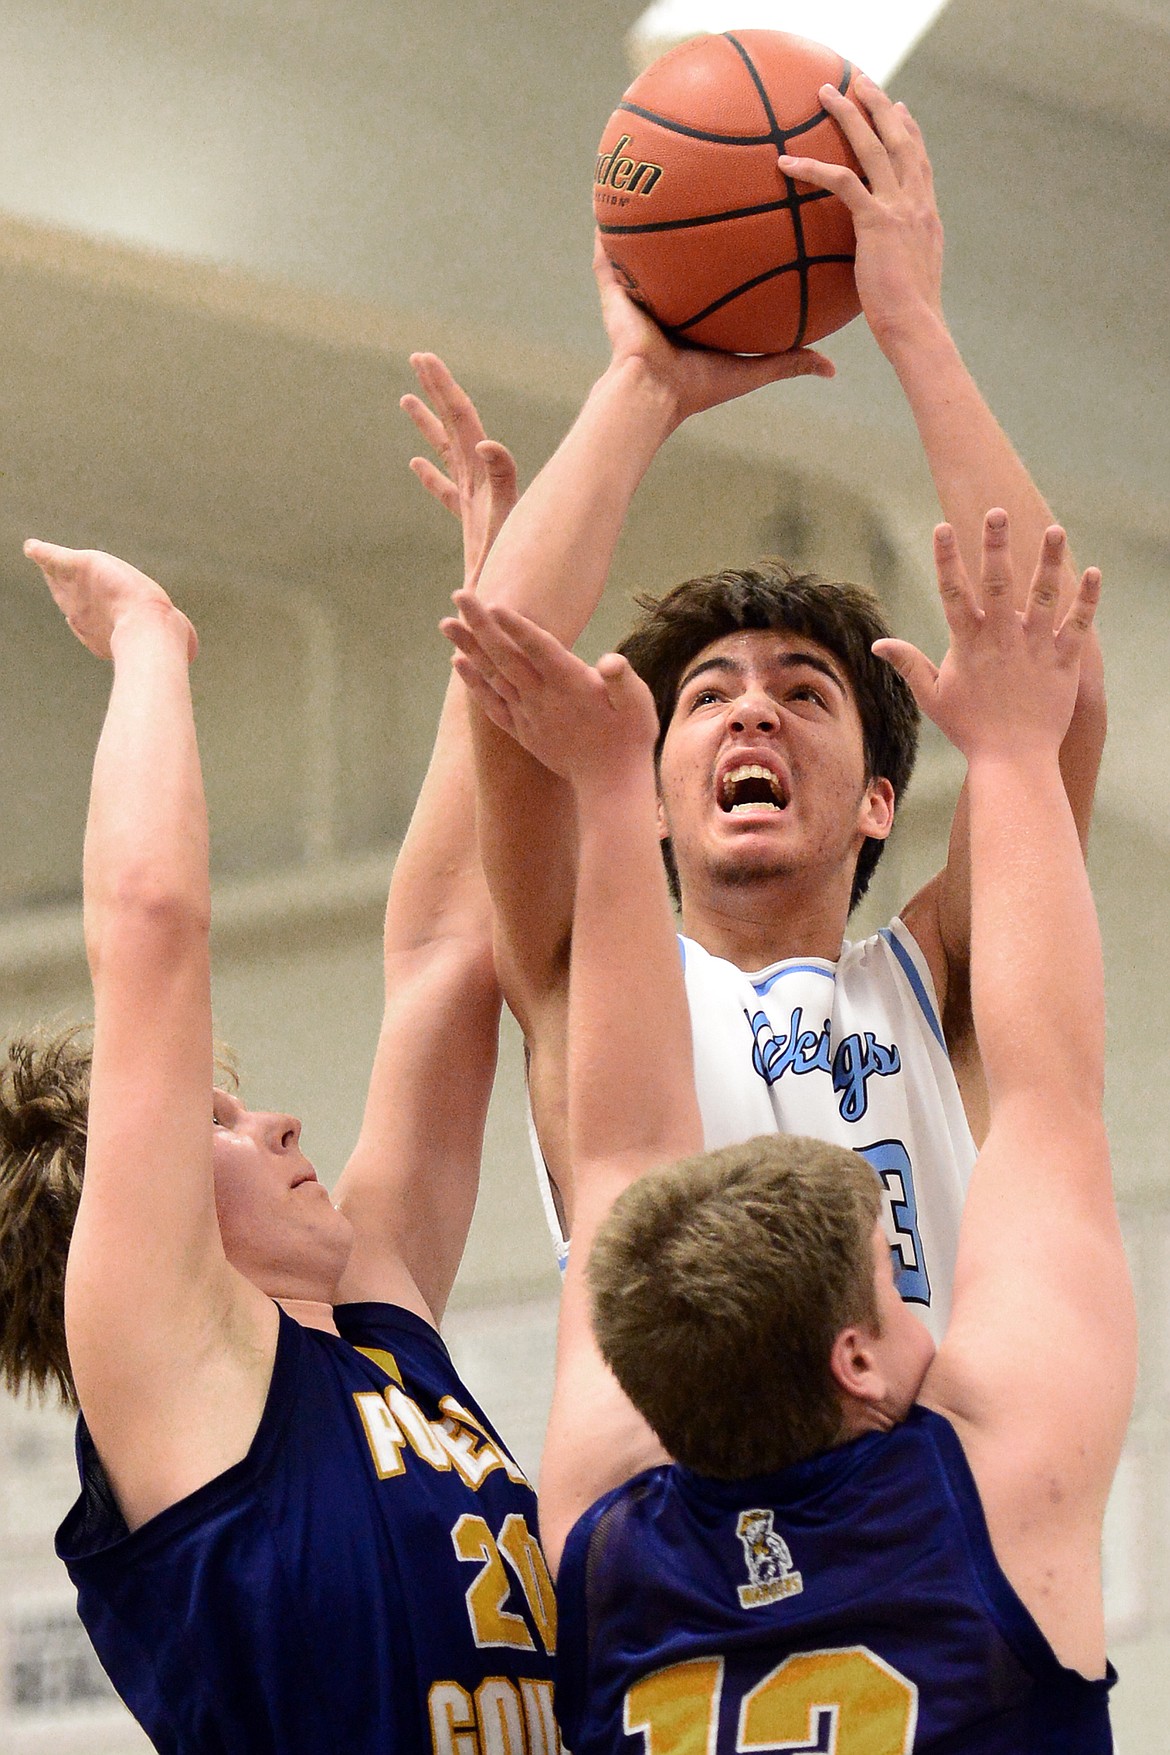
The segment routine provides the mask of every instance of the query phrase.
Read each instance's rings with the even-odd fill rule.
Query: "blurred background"
[[[28,534],[117,551],[163,580],[202,632],[195,686],[213,829],[217,1023],[239,1054],[248,1101],[301,1114],[306,1150],[331,1181],[354,1141],[380,1012],[379,930],[386,883],[429,748],[446,669],[435,625],[460,574],[458,529],[408,475],[414,432],[398,409],[414,348],[440,351],[530,477],[558,441],[606,354],[590,276],[592,163],[602,126],[632,74],[625,41],[642,7],[634,0],[569,7],[514,0],[206,0],[197,8],[172,0],[5,0],[0,26],[0,1026],[88,1011],[78,894],[85,797],[108,676],[67,634],[19,543]],[[1091,857],[1109,961],[1110,1123],[1144,1334],[1139,1404],[1108,1520],[1106,1566],[1119,1750],[1134,1755],[1164,1747],[1164,1679],[1170,1654],[1170,1097],[1167,744],[1170,727],[1170,326],[1165,319],[1170,230],[1170,8],[1163,0],[951,0],[889,83],[925,129],[947,230],[946,312],[974,374],[1087,562],[1102,565],[1112,721]],[[838,379],[777,387],[705,417],[671,441],[640,493],[588,652],[608,646],[628,623],[630,593],[769,552],[878,585],[901,632],[941,647],[927,556],[937,508],[907,410],[863,323],[829,341]],[[51,1535],[74,1490],[70,1421],[58,1411],[0,1403],[0,1747],[14,1755],[143,1749],[87,1649]],[[527,1153],[518,1044],[509,1028],[489,1136],[483,1195],[446,1332],[459,1361],[527,1466],[535,1468],[549,1388],[557,1282]],[[948,754],[930,742],[857,933],[885,919],[940,861],[958,777]]]

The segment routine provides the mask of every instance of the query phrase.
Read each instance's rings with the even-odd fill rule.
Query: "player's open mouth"
[[[721,778],[718,789],[718,804],[725,813],[734,814],[750,811],[765,810],[782,811],[788,803],[788,796],[778,776],[760,763],[747,763],[728,770]]]

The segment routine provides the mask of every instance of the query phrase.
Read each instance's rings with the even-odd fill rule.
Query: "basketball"
[[[837,197],[783,175],[777,156],[785,152],[860,168],[840,129],[821,104],[817,92],[827,82],[850,96],[855,70],[834,51],[799,37],[769,30],[744,30],[689,39],[658,59],[628,88],[601,136],[595,173],[594,209],[604,248],[624,287],[674,338],[729,352],[760,354],[786,351],[824,338],[860,312],[853,272],[854,234],[851,213]]]

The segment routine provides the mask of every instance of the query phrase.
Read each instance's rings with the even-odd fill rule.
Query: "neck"
[[[277,1298],[276,1301],[282,1310],[301,1325],[331,1333],[338,1334],[332,1306],[326,1302],[293,1298]]]
[[[819,873],[812,881],[802,873],[797,877],[786,874],[743,886],[709,879],[682,884],[682,931],[709,952],[749,972],[790,957],[814,957],[832,961],[839,959],[848,915],[851,874],[835,881]]]

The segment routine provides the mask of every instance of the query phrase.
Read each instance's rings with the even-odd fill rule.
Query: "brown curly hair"
[[[67,1254],[81,1192],[84,1167],[92,1048],[88,1029],[75,1025],[53,1031],[43,1026],[12,1037],[0,1052],[0,1377],[11,1392],[27,1390],[43,1397],[54,1392],[66,1405],[77,1406],[65,1341],[64,1289]]]

